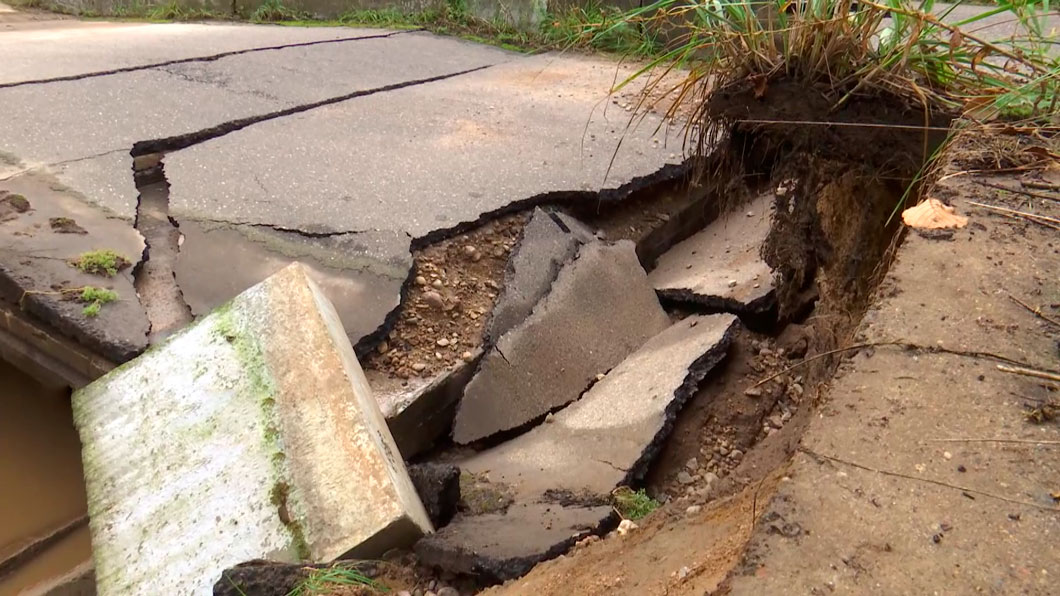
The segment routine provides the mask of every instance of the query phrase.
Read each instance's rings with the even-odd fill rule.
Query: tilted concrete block
[[[376,556],[392,547],[407,546],[432,528],[335,311],[297,262],[273,275],[162,344],[74,394],[74,418],[81,437],[99,594],[208,594],[222,570],[247,560],[265,558],[287,562],[331,560],[343,555]]]

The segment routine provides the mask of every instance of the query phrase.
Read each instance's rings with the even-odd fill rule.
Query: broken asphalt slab
[[[682,162],[675,150],[664,148],[666,134],[679,135],[665,126],[655,134],[659,121],[652,116],[627,130],[629,115],[602,102],[616,75],[622,76],[626,68],[599,58],[550,54],[510,59],[486,69],[443,80],[375,94],[254,125],[166,156],[166,172],[171,186],[171,209],[176,218],[223,220],[298,228],[321,223],[321,212],[332,230],[397,229],[416,237],[458,225],[521,200],[557,195],[629,190],[630,185],[647,185],[663,167]]]
[[[177,257],[174,272],[185,301],[196,316],[207,313],[289,264],[298,260],[309,268],[311,276],[332,302],[352,343],[373,332],[400,301],[401,290],[412,264],[408,236],[394,232],[367,232],[316,236],[305,233],[272,229],[266,226],[241,226],[183,221],[179,227],[184,239]]]
[[[716,311],[732,312],[743,315],[762,315],[775,306],[775,299],[772,270],[762,257],[762,250],[770,231],[773,196],[764,195],[723,215],[704,229],[673,247],[659,258],[656,266],[649,275],[649,280],[663,299],[694,304]]]
[[[81,437],[97,583],[100,594],[155,593],[206,593],[224,568],[252,559],[265,558],[288,562],[331,560],[343,555],[371,557],[411,542],[432,528],[334,310],[300,264],[291,265],[137,359],[122,366],[73,395],[74,421]]]
[[[136,231],[120,220],[107,218],[97,209],[85,203],[46,175],[27,173],[0,182],[0,192],[22,196],[27,205],[26,211],[10,213],[0,225],[0,290],[3,300],[112,362],[125,362],[146,348],[149,323],[133,288],[132,268],[139,261],[144,248],[144,241]],[[129,266],[117,270],[113,275],[83,272],[72,264],[84,253],[109,249],[127,260]],[[84,311],[90,303],[81,299],[85,286],[115,291],[117,299],[102,305],[94,317]]]
[[[465,444],[522,426],[578,398],[599,374],[606,373],[653,336],[668,326],[669,320],[659,303],[636,256],[634,243],[621,241],[613,245],[596,242],[582,246],[574,259],[560,271],[548,294],[535,307],[529,318],[500,338],[486,353],[475,375],[465,388],[453,427],[453,441]]]
[[[737,320],[733,315],[691,316],[665,329],[624,360],[577,401],[523,435],[460,462],[461,469],[474,476],[485,477],[511,501],[505,511],[460,515],[449,525],[417,543],[416,550],[424,562],[462,573],[483,573],[496,580],[507,580],[525,573],[534,563],[563,553],[578,536],[597,531],[610,514],[611,492],[618,486],[627,485],[641,477],[667,437],[680,407],[691,397],[707,374],[725,357]]]
[[[580,222],[567,215],[537,208],[533,212],[523,231],[522,237],[513,252],[508,264],[502,289],[486,327],[487,342],[491,344],[528,317],[539,300],[547,294],[561,267],[572,259],[581,244],[594,240],[593,232]]]

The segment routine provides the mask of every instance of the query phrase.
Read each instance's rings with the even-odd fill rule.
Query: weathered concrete
[[[107,212],[87,204],[48,175],[28,172],[0,182],[0,191],[23,195],[31,207],[25,213],[11,213],[0,224],[0,297],[14,308],[19,308],[33,319],[88,348],[104,359],[120,363],[133,357],[146,347],[149,324],[136,296],[132,281],[132,266],[139,262],[145,244],[137,232],[122,221],[109,218]],[[83,253],[96,250],[111,250],[126,258],[130,265],[111,276],[84,273],[70,263]],[[97,316],[87,316],[82,312],[86,304],[80,300],[81,289],[88,286],[109,289],[117,293],[118,299],[102,306]],[[50,220],[61,217],[69,219],[87,233],[60,233],[53,229]]]
[[[390,311],[399,304],[401,287],[412,264],[408,236],[393,232],[369,232],[316,236],[255,226],[237,226],[182,220],[180,229],[184,237],[174,271],[185,300],[196,316],[205,314],[294,261],[301,262],[309,268],[311,276],[335,307],[352,344],[374,331]]]
[[[772,271],[760,254],[770,230],[773,199],[771,195],[765,195],[724,215],[700,232],[675,246],[659,258],[656,267],[649,275],[649,280],[662,298],[682,302],[690,302],[710,309],[745,314],[761,314],[775,305]]]
[[[633,242],[621,241],[611,246],[596,242],[582,246],[575,260],[561,270],[548,295],[540,301],[529,318],[497,340],[484,357],[481,366],[464,391],[453,428],[453,441],[466,444],[524,424],[578,398],[598,374],[605,373],[654,335],[668,326],[669,319],[659,304],[636,257]]]
[[[431,520],[435,527],[440,527],[448,524],[456,512],[460,496],[460,470],[457,466],[449,464],[423,463],[408,466],[408,473]]]
[[[596,530],[607,516],[612,489],[638,479],[662,445],[682,404],[695,392],[703,378],[725,355],[737,320],[731,315],[692,316],[667,328],[627,358],[576,402],[526,434],[460,462],[461,468],[471,474],[488,476],[490,482],[506,488],[513,502],[504,513],[462,516],[417,545],[417,551],[427,562],[463,572],[486,573],[501,580],[519,576],[538,561],[558,555],[571,545],[573,536]]]
[[[245,560],[266,557],[282,561],[329,560],[342,555],[375,556],[392,547],[409,544],[431,527],[335,312],[302,265],[291,265],[133,362],[127,364],[74,395],[74,419],[81,436],[99,593],[201,593],[210,589],[221,570]]]
[[[492,343],[526,319],[540,299],[547,294],[561,267],[575,255],[579,246],[594,239],[592,232],[577,220],[562,213],[548,212],[537,208],[524,228],[522,236],[509,261],[502,291],[498,297],[486,329],[487,341]]]

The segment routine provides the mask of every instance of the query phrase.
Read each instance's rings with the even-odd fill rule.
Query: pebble
[[[718,476],[713,472],[709,472],[704,475],[704,481],[709,485],[718,480]]]
[[[953,455],[949,452],[947,451],[943,453],[943,457],[947,460],[948,460],[952,459]]]
[[[698,469],[699,465],[697,459],[693,457],[686,462],[685,467],[690,471],[694,471]]]
[[[545,423],[553,423],[555,418],[553,413],[549,412],[546,416],[544,420]]]
[[[411,368],[415,371],[417,372],[421,372],[426,369],[426,365],[422,363],[414,363]]]
[[[440,310],[444,308],[445,304],[441,295],[436,292],[428,291],[423,294],[423,300],[425,304],[434,309]]]
[[[686,471],[681,471],[677,476],[677,480],[680,484],[687,485],[693,482],[692,476]]]
[[[689,575],[690,571],[687,566],[682,566],[679,570],[677,574],[678,579],[683,580]]]
[[[470,257],[477,253],[478,251],[476,247],[472,245],[466,245],[463,249],[465,255]]]
[[[731,451],[730,456],[732,459],[737,460],[741,459],[744,455],[742,451],[738,449],[735,449]]]
[[[428,583],[427,588],[428,590],[432,591],[436,590],[437,586],[437,581],[432,579]]]
[[[425,277],[421,276],[417,276],[415,279],[415,283],[420,286],[424,286],[427,285],[427,281]]]
[[[727,456],[729,453],[729,449],[723,445],[719,446],[718,453],[723,456]]]
[[[377,347],[377,352],[380,354],[386,354],[389,350],[389,346],[387,342],[386,341],[382,341]]]
[[[639,527],[633,521],[628,519],[624,519],[619,523],[617,530],[620,535],[624,535]]]
[[[431,283],[432,287],[437,288],[442,288],[444,284],[443,283],[440,279],[436,279]]]
[[[693,506],[689,506],[686,510],[686,514],[689,515],[695,515],[701,512],[701,506],[697,505],[691,505]]]
[[[459,592],[454,588],[447,586],[443,586],[438,589],[437,594],[439,596],[460,596]]]
[[[441,347],[446,347],[450,345],[450,340],[446,338],[437,339],[436,344]]]
[[[461,355],[461,357],[464,361],[469,362],[473,359],[473,353],[470,351],[464,351]]]
[[[771,426],[778,429],[782,427],[784,423],[780,414],[776,414],[769,416],[769,422]]]
[[[728,285],[728,287],[732,288],[736,287],[737,283],[737,280],[729,280]]]
[[[395,595],[398,596],[412,596],[412,593],[407,590],[402,590]]]
[[[754,398],[760,397],[763,395],[763,391],[757,387],[749,387],[743,392],[746,396]]]

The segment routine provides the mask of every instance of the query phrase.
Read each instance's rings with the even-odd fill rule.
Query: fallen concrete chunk
[[[418,542],[416,549],[425,562],[461,572],[487,573],[499,581],[517,577],[538,561],[558,555],[572,544],[571,536],[596,531],[606,516],[612,490],[640,478],[668,435],[678,410],[690,398],[708,372],[725,357],[737,320],[732,314],[692,316],[667,328],[618,365],[580,399],[529,432],[496,447],[473,456],[459,465],[467,474],[487,477],[491,483],[505,487],[510,502],[505,513],[459,516],[437,533]]]
[[[455,514],[460,497],[460,469],[453,464],[423,463],[408,466],[408,471],[411,479],[422,501],[433,524],[437,527],[443,526],[451,520]]]
[[[705,229],[677,245],[659,258],[657,265],[648,278],[663,299],[695,303],[712,309],[740,314],[764,314],[776,304],[771,270],[761,256],[761,249],[769,233],[773,198],[765,194],[748,205],[724,215]]]
[[[577,220],[564,214],[545,211],[537,207],[525,227],[521,240],[513,252],[505,275],[504,288],[498,298],[486,330],[487,341],[491,344],[528,317],[539,300],[547,294],[561,267],[573,258],[579,246],[593,239],[593,233]]]
[[[465,444],[524,424],[579,397],[597,374],[605,373],[670,323],[640,267],[632,241],[621,241],[613,245],[593,243],[582,246],[576,258],[561,270],[548,295],[537,304],[529,318],[500,338],[484,357],[481,366],[466,388],[456,416],[453,434],[454,441]]]
[[[335,311],[301,264],[293,264],[133,361],[74,394],[74,420],[81,437],[99,594],[196,594],[208,592],[222,569],[250,559],[266,558],[287,562],[331,560],[342,555],[375,556],[392,547],[407,545],[432,529]]]
[[[590,534],[612,517],[613,511],[609,505],[586,507],[567,507],[550,503],[526,503],[513,507],[505,514],[494,513],[477,516],[458,515],[451,524],[437,533],[416,543],[415,551],[422,563],[456,573],[475,575],[494,582],[502,582],[525,575],[536,563],[563,554],[578,540]]]

